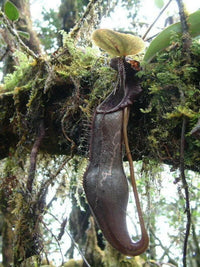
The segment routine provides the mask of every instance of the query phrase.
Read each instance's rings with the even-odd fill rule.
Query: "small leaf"
[[[5,6],[4,4],[4,9],[5,13],[9,20],[10,19],[11,21],[15,21],[18,20],[19,16],[19,12],[17,7],[11,2],[10,1],[6,1]]]
[[[144,49],[145,45],[143,40],[139,37],[129,34],[120,33],[112,30],[106,29],[98,29],[93,32],[92,37],[93,40],[95,44],[110,54],[114,56],[121,56],[134,55],[140,52]]]
[[[30,34],[27,32],[21,31],[17,31],[20,36],[28,40],[30,39]]]
[[[164,5],[164,1],[162,0],[154,0],[154,2],[157,8],[161,9]]]

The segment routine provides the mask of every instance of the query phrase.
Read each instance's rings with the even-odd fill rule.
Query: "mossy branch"
[[[43,121],[42,121],[39,126],[39,132],[37,137],[32,148],[30,158],[30,167],[29,174],[27,182],[27,188],[30,193],[32,192],[33,183],[35,175],[36,165],[37,157],[39,148],[43,139],[45,134],[44,123]]]
[[[100,2],[101,4],[102,0],[91,0],[87,6],[85,11],[81,18],[78,21],[70,33],[70,37],[74,39],[76,39],[77,36],[84,22],[87,18],[87,17],[90,13],[96,3]]]
[[[190,55],[191,37],[189,31],[189,27],[187,19],[187,15],[185,10],[184,5],[182,0],[177,0],[177,4],[178,4],[180,18],[182,29],[182,36],[183,48],[183,52],[186,58],[187,63],[190,63],[191,61]]]

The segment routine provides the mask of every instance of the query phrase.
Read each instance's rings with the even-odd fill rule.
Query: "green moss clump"
[[[81,267],[83,265],[83,261],[82,260],[78,260],[70,259],[69,261],[65,263],[63,267]]]
[[[18,62],[18,65],[15,66],[15,70],[16,69],[13,73],[9,74],[7,74],[4,78],[4,83],[3,90],[7,92],[9,91],[13,91],[17,85],[18,87],[18,88],[24,85],[25,85],[24,81],[28,82],[27,81],[25,78],[25,77],[29,77],[29,72],[35,64],[32,58],[28,57],[27,55],[20,51],[16,51],[14,54],[14,56]]]
[[[186,118],[187,122],[186,135],[185,162],[188,167],[196,165],[195,168],[199,170],[200,162],[200,153],[194,153],[194,151],[199,151],[196,140],[189,134],[200,116],[200,110],[199,106],[200,100],[199,77],[200,69],[200,47],[199,40],[193,40],[190,49],[191,62],[189,63],[184,59],[182,44],[180,38],[175,35],[175,42],[166,50],[159,53],[152,63],[142,67],[144,69],[138,74],[142,80],[142,86],[148,97],[148,104],[146,109],[140,109],[147,117],[150,116],[151,120],[150,127],[148,130],[149,134],[148,139],[148,144],[153,157],[166,162],[170,162],[176,166],[179,163],[181,130],[183,118]]]
[[[110,245],[107,243],[105,251],[105,256],[104,254],[103,260],[104,266],[109,267],[129,267],[133,266],[136,267],[140,267],[144,266],[145,260],[140,256],[132,257],[128,258],[128,257],[120,253]]]
[[[109,66],[110,58],[101,56],[98,51],[90,47],[84,48],[76,47],[73,39],[70,38],[69,35],[63,32],[63,49],[59,53],[63,54],[62,58],[57,61],[55,65],[55,70],[57,75],[68,81],[72,81],[74,83],[75,91],[75,96],[78,96],[79,100],[78,107],[83,113],[83,115],[90,119],[91,115],[91,111],[94,107],[98,105],[100,99],[104,98],[113,88],[113,84],[116,79],[116,72]],[[80,96],[83,92],[85,98],[81,100]]]

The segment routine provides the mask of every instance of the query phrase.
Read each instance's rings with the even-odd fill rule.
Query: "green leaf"
[[[8,18],[9,19],[12,21],[14,21],[18,20],[19,16],[19,12],[17,7],[11,2],[10,1],[6,1],[5,5],[4,6],[4,11],[6,15]]]
[[[20,36],[28,40],[30,39],[30,34],[27,32],[21,31],[17,31]]]
[[[163,30],[150,44],[144,56],[144,61],[149,63],[156,55],[159,52],[166,48],[170,45],[171,39],[173,33],[177,33],[181,35],[182,31],[181,23],[179,22],[174,24],[173,24]],[[193,37],[200,35],[200,10],[198,10],[188,16],[189,34]]]
[[[164,5],[164,1],[162,0],[154,0],[154,2],[157,8],[161,9]]]

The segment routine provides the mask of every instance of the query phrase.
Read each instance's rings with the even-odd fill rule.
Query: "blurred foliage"
[[[150,250],[153,250],[155,245],[156,253],[153,258],[157,263],[168,262],[177,266],[181,266],[181,257],[183,245],[185,228],[185,217],[184,212],[185,206],[184,193],[184,189],[179,178],[180,174],[179,170],[173,170],[172,166],[161,165],[153,161],[148,161],[148,159],[144,159],[143,161],[135,163],[135,167],[136,173],[138,190],[140,194],[144,212],[146,207],[145,217],[149,230],[150,236],[153,236],[154,242],[150,242]],[[190,171],[186,171],[186,175],[189,186],[192,215],[192,223],[195,227],[196,235],[198,240],[198,229],[200,228],[199,213],[200,212],[199,203],[200,192],[199,188],[200,174]],[[189,238],[189,245],[188,266],[192,266],[194,261],[198,262],[198,253],[194,251],[199,248],[195,241],[195,234],[191,230],[191,234]],[[130,213],[133,219],[135,214]]]
[[[58,17],[58,13],[54,10],[53,9],[45,10],[43,7],[42,13],[43,19],[43,23],[39,20],[34,21],[35,26],[37,30],[37,33],[46,52],[50,52],[49,53],[54,51],[58,48],[59,44],[59,32],[61,29],[61,21]]]
[[[52,52],[59,47],[62,43],[60,34],[60,30],[65,30],[68,34],[77,21],[82,15],[89,1],[85,0],[67,1],[63,0],[58,12],[52,9],[46,10],[43,6],[42,15],[42,19],[38,20],[38,19],[34,21],[34,24],[45,50],[49,53]],[[110,14],[115,12],[116,6],[121,6],[128,11],[127,16],[130,20],[132,25],[131,28],[135,30],[131,33],[138,33],[139,18],[137,16],[138,11],[141,5],[141,0],[133,0],[129,1],[123,0],[120,1],[116,0],[108,1],[110,0],[104,0],[101,6],[103,17],[109,16]],[[123,27],[121,29],[117,29],[123,31]]]

